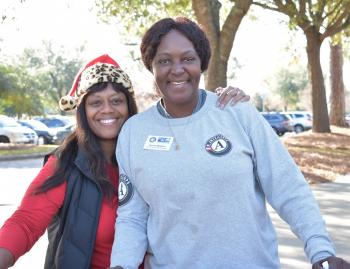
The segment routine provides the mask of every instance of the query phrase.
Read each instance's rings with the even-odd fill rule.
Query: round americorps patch
[[[213,155],[217,156],[221,156],[227,154],[232,148],[231,142],[225,137],[221,134],[217,134],[208,140],[205,146],[206,151]]]
[[[130,181],[126,174],[121,174],[119,179],[118,194],[119,206],[125,205],[131,199],[133,195],[133,186]]]

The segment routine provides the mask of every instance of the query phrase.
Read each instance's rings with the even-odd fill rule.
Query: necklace
[[[170,118],[173,118],[172,117],[168,112],[166,108],[166,106],[162,99],[161,101],[161,105],[163,106],[164,111],[166,115],[166,119],[167,121],[168,127],[173,137],[173,141],[175,146],[175,149],[176,151],[180,149],[180,145],[177,139],[176,138],[175,134],[172,127],[171,126],[170,122]],[[189,115],[184,127],[183,132],[185,132],[192,118],[192,116],[196,108],[196,105],[193,110],[190,115]]]

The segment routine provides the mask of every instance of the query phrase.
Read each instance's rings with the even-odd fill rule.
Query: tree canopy
[[[63,48],[58,49],[52,47],[50,43],[46,43],[43,49],[35,49],[29,48],[25,49],[21,55],[12,59],[12,63],[6,62],[0,63],[0,113],[20,117],[25,114],[28,115],[40,115],[49,112],[59,112],[57,104],[59,99],[68,92],[74,79],[75,75],[81,66],[82,62],[80,55],[82,48],[79,48],[74,57],[66,56],[67,54]]]
[[[116,0],[96,0],[97,5],[100,9],[99,15],[106,21],[112,20],[114,18],[131,33],[135,33],[139,36],[152,24],[161,18],[172,16],[185,16],[196,19],[206,32],[212,49],[212,57],[205,75],[205,85],[208,90],[213,90],[220,86],[226,86],[227,80],[227,67],[236,34],[243,19],[251,6],[252,0],[238,0],[232,1],[224,0],[220,1],[216,0],[171,0],[167,1],[137,0],[128,1]]]
[[[289,67],[280,69],[276,75],[277,84],[276,87],[277,94],[281,96],[284,104],[284,111],[291,110],[296,110],[298,109],[297,105],[299,101],[299,92],[305,88],[307,84],[307,80],[305,70],[301,69],[293,70]]]
[[[130,33],[136,36],[141,36],[149,26],[159,19],[166,17],[179,16],[179,14],[193,18],[193,12],[191,6],[191,1],[187,0],[173,0],[165,1],[143,0],[132,0],[128,1],[122,0],[95,0],[98,9],[98,13],[101,19],[106,22],[112,22],[115,17],[117,25],[121,25],[120,30],[125,33],[127,33],[126,37],[130,37]]]

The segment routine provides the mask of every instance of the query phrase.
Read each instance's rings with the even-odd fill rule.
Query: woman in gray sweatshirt
[[[304,177],[269,125],[251,104],[243,103],[221,110],[214,106],[216,98],[213,93],[198,88],[201,75],[207,68],[210,57],[210,49],[208,39],[198,25],[186,18],[166,19],[156,22],[144,35],[141,46],[142,59],[146,67],[152,72],[157,87],[162,96],[158,103],[144,112],[133,117],[126,122],[118,138],[117,155],[120,170],[119,205],[115,239],[110,263],[113,268],[135,269],[144,260],[145,269],[227,269],[231,268],[268,269],[280,269],[276,234],[266,208],[266,200],[290,226],[292,230],[303,242],[306,254],[317,269],[325,259],[333,266],[343,259],[334,257],[335,252],[316,202]]]

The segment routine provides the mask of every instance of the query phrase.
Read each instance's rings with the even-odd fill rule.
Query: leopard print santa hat
[[[129,92],[133,94],[132,84],[130,80],[128,75],[119,67],[118,63],[114,60],[108,55],[104,54],[105,55],[100,56],[86,64],[78,73],[74,80],[72,87],[68,95],[64,96],[60,99],[59,104],[61,110],[66,111],[72,110],[77,107],[81,100],[83,96],[87,93],[89,88],[95,84],[103,82],[108,82],[121,83]]]

